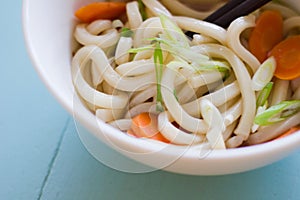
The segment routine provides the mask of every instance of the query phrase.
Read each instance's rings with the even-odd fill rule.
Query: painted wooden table
[[[114,170],[100,163],[89,154],[79,139],[73,119],[57,102],[48,92],[34,70],[25,49],[21,23],[21,0],[3,1],[0,10],[1,41],[0,54],[1,61],[0,74],[0,188],[0,200],[34,200],[38,199],[61,200],[102,199],[106,200],[113,199],[131,200],[164,199],[278,199],[300,199],[300,150],[294,153],[288,157],[276,163],[266,167],[245,173],[222,176],[188,176],[159,171],[141,174],[131,174]]]

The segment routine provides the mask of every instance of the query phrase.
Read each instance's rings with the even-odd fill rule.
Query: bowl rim
[[[33,45],[30,41],[30,32],[28,24],[29,20],[28,13],[28,9],[30,1],[31,0],[23,0],[22,3],[22,28],[23,36],[25,43],[26,50],[32,64],[36,72],[43,83],[50,92],[61,105],[70,113],[74,112],[73,111],[71,104],[66,100],[68,99],[62,98],[62,97],[54,87],[52,86],[51,81],[47,76],[45,72],[41,66],[42,65],[39,61],[38,56],[35,52],[37,51],[34,51],[35,47]]]
[[[41,64],[38,60],[38,56],[35,52],[35,46],[30,42],[31,38],[29,29],[28,24],[29,17],[28,16],[28,7],[30,3],[30,0],[23,0],[22,11],[22,24],[23,34],[25,41],[26,49],[35,70],[38,74],[42,81],[46,87],[60,104],[77,120],[86,128],[93,134],[98,126],[90,123],[87,118],[79,115],[74,110],[72,106],[72,100],[65,99],[61,93],[50,83],[52,82],[50,76],[49,78],[43,69]],[[215,150],[209,157],[205,158],[209,160],[230,159],[243,159],[263,154],[265,155],[269,155],[273,154],[282,150],[288,151],[290,153],[300,148],[300,131],[297,131],[297,134],[293,134],[287,137],[283,138],[279,140],[275,140],[256,145],[232,149],[220,150]],[[120,131],[103,122],[101,124],[106,132],[111,135],[113,139],[120,140],[120,138],[125,140],[120,142],[130,145],[135,144],[139,148],[145,149],[147,151],[155,151],[156,145],[149,145],[149,141],[144,140],[140,143],[136,143],[137,138],[129,137],[124,134],[126,137],[119,137]],[[197,159],[193,153],[188,152],[183,156],[187,159]],[[172,155],[171,151],[168,155]]]

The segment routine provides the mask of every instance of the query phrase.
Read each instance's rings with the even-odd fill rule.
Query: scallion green
[[[295,114],[300,111],[300,100],[293,100],[289,101],[284,101],[276,105],[272,106],[263,112],[257,115],[254,120],[255,124],[262,125],[260,126],[270,125],[275,123],[280,122]]]
[[[154,54],[154,59],[156,75],[156,79],[157,83],[156,82],[157,88],[157,95],[156,102],[157,100],[156,110],[161,112],[164,110],[163,107],[163,100],[161,92],[161,82],[163,70],[163,55],[161,47],[159,42],[158,41],[155,45]]]
[[[143,0],[138,0],[138,5],[140,13],[142,17],[143,21],[147,19],[148,18],[147,15],[145,8],[145,6],[143,2],[141,1]]]
[[[269,82],[261,91],[258,96],[256,103],[257,107],[265,105],[272,89],[273,87],[273,82]]]
[[[124,27],[123,27],[121,31],[121,37],[132,37],[133,33],[133,31],[128,28]]]
[[[146,45],[148,46],[144,46],[136,48],[132,48],[128,50],[128,53],[136,53],[147,50],[154,50],[155,46],[153,45]]]

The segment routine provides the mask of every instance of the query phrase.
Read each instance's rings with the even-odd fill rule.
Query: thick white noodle
[[[241,145],[242,145],[243,141],[244,141],[242,136],[237,135],[239,136],[234,136],[230,138],[226,141],[226,147],[229,148],[235,148]]]
[[[208,43],[216,43],[218,42],[214,39],[208,36],[198,34],[194,34],[193,36],[192,43],[191,41],[192,45],[198,45]]]
[[[117,42],[119,38],[119,34],[117,30],[115,29],[108,29],[102,32],[103,33],[99,35],[95,35],[87,31],[86,26],[88,25],[84,24],[80,24],[76,26],[76,27],[74,35],[77,41],[83,45],[96,45],[102,48],[106,48],[112,46],[117,43]]]
[[[191,18],[185,17],[178,17],[176,16],[172,18],[177,22],[177,23],[179,27],[185,30],[190,31],[191,31],[202,34],[206,36],[208,36],[218,41],[222,44],[225,44],[226,42],[227,35],[227,31],[223,28],[214,24],[199,20]]]
[[[181,106],[176,99],[174,95],[174,81],[176,76],[177,70],[166,67],[163,73],[163,75],[161,85],[161,89],[163,100],[167,109],[170,113],[174,120],[182,127],[188,131],[195,133],[206,133],[207,129],[208,128],[206,123],[202,120],[201,119],[190,116]]]
[[[102,49],[97,46],[93,45],[89,45],[91,46],[86,46],[81,48],[78,52],[82,55],[87,56],[95,63],[97,67],[103,76],[105,81],[116,89],[130,92],[143,90],[144,88],[156,83],[155,78],[155,74],[154,72],[134,77],[126,77],[122,76],[115,71],[114,70],[111,66],[105,54]],[[84,62],[84,60],[80,62]]]
[[[91,60],[92,60],[92,62],[97,58],[93,57],[91,51],[92,53],[95,48],[96,47],[89,48],[91,47],[83,47],[76,53],[72,61],[72,69],[71,71],[72,75],[73,83],[80,96],[88,102],[96,106],[106,108],[110,108],[119,109],[124,108],[128,101],[128,97],[124,93],[120,93],[116,95],[109,95],[98,91],[90,86],[86,81],[83,76],[81,72],[81,68],[85,67],[87,62]]]
[[[145,103],[139,104],[133,107],[126,113],[124,118],[126,119],[131,118],[132,118],[137,115],[144,112],[150,112],[148,113],[158,114],[158,112],[156,110],[156,103],[154,102],[147,102]]]
[[[124,26],[123,22],[119,19],[115,19],[117,20],[113,20],[112,23],[112,27],[116,29],[120,29],[124,27]]]
[[[223,135],[223,140],[226,141],[231,137],[234,130],[238,122],[238,120],[234,121],[233,123],[226,127],[226,130],[222,133]]]
[[[135,31],[140,25],[143,21],[142,17],[140,13],[138,3],[137,1],[133,1],[126,4],[126,11],[129,25],[131,30]]]
[[[192,99],[193,99],[197,98],[195,90],[192,88],[190,84],[186,83],[187,84],[184,84],[182,88],[177,92],[177,91],[176,89],[177,97],[178,101],[182,104],[186,103]]]
[[[226,149],[222,134],[225,130],[224,120],[219,111],[209,100],[205,99],[204,99],[200,101],[201,115],[202,115],[204,120],[208,125],[209,126],[208,130],[206,134],[206,137],[212,148],[213,149]]]
[[[270,105],[275,105],[281,102],[282,101],[286,100],[288,95],[289,81],[287,80],[283,80],[276,78],[274,82],[273,88],[271,94],[271,101]]]
[[[190,77],[195,73],[194,70],[193,70],[186,68],[179,68],[178,71],[175,81],[175,85],[177,86],[182,84],[186,82],[189,78]],[[179,64],[178,62],[177,64]]]
[[[202,72],[199,74],[193,74],[193,75],[189,77],[188,81],[191,85],[193,88],[197,88],[204,85],[208,85],[208,84],[220,81],[222,81],[223,77],[224,77],[224,73],[222,73],[218,71],[210,71],[206,72]]]
[[[227,30],[227,43],[228,45],[242,60],[249,65],[252,70],[252,73],[256,71],[260,65],[260,63],[257,58],[246,49],[241,43],[240,37],[242,32],[248,28],[254,27],[255,25],[255,16],[253,15],[249,15],[247,16],[238,18],[231,23]]]
[[[180,75],[177,74],[176,78],[175,79],[175,85],[176,87],[181,85],[187,81],[187,80],[186,76],[181,74],[182,73],[179,73]]]
[[[151,11],[151,13],[155,15],[155,16],[164,15],[170,17],[173,15],[158,1],[156,0],[142,0],[142,1],[146,7],[147,8]]]
[[[222,117],[223,115],[225,125],[228,126],[230,125],[239,118],[242,113],[242,101],[240,100],[232,106],[226,111],[223,114],[222,112]]]
[[[119,41],[116,48],[115,57],[115,61],[117,65],[118,65],[129,62],[130,54],[129,56],[128,50],[132,48],[133,44],[133,42],[132,38],[128,37],[120,37]]]
[[[277,137],[292,127],[299,125],[300,121],[300,112],[297,113],[284,121],[271,125],[260,128],[256,133],[250,135],[250,136],[247,141],[247,143],[251,145],[256,144],[262,143],[268,141]]]
[[[223,113],[227,111],[228,111],[228,109],[237,103],[241,98],[241,97],[239,94],[238,96],[228,101],[227,101],[223,104],[219,106],[217,106],[220,112]]]
[[[177,128],[171,123],[173,120],[169,113],[166,111],[161,113],[160,113],[158,117],[158,128],[161,134],[170,141],[174,144],[185,145],[189,145],[196,144],[202,142],[206,138],[202,135],[199,135],[190,133],[186,133],[186,132],[181,130]]]
[[[162,29],[161,25],[160,20],[158,17],[151,17],[153,18],[149,18],[142,23],[138,28],[135,33],[134,40],[134,42],[133,43],[135,48],[144,46],[150,44],[150,41],[146,40],[148,38],[145,38],[145,32],[148,31],[149,25],[154,26],[152,25],[157,24],[157,26],[156,27],[152,27],[156,32],[160,32]]]
[[[143,31],[143,37],[142,37],[145,43],[145,44],[149,44],[152,42],[149,40],[147,41],[148,38],[153,38],[157,36],[159,36],[157,35],[163,32],[163,31],[162,27],[161,22],[158,17],[157,20],[155,20],[151,21]]]
[[[111,125],[116,128],[120,129],[122,131],[126,131],[130,129],[131,128],[131,124],[132,120],[130,119],[118,119],[120,120],[116,120],[109,123]]]
[[[146,50],[138,52],[134,57],[133,60],[134,61],[146,59],[150,59],[153,55],[153,51],[154,52],[151,48],[151,50]]]
[[[136,93],[130,100],[129,105],[130,108],[139,104],[143,103],[148,100],[148,99],[153,98],[156,96],[156,86],[151,86],[146,89]]]
[[[141,60],[140,60],[128,62],[120,65],[115,68],[115,71],[124,76],[135,76],[149,73],[154,71],[155,69],[155,65],[152,59],[143,60],[145,59]]]
[[[86,25],[86,29],[89,33],[94,35],[98,35],[103,32],[112,28],[113,28],[112,23],[110,20],[96,20],[90,23],[91,24]]]
[[[206,99],[212,102],[217,107],[236,97],[240,94],[240,89],[238,85],[237,81],[234,82],[216,91],[210,93],[195,100],[190,102],[183,105],[182,106],[184,110],[188,113],[193,116],[199,116],[200,110],[199,104],[201,100]]]
[[[233,70],[239,86],[241,90],[242,100],[242,114],[240,120],[240,122],[234,132],[237,134],[242,135],[245,139],[249,136],[253,121],[255,116],[256,104],[256,100],[255,93],[251,87],[251,78],[244,63],[229,49],[227,47],[216,44],[207,44],[203,45],[198,45],[200,53],[201,50],[211,56],[224,59],[229,62]]]
[[[121,118],[123,114],[123,110],[121,109],[118,110],[114,109],[96,109],[96,112],[95,113],[97,117],[105,122],[110,122]]]
[[[91,62],[91,72],[92,80],[94,88],[96,88],[101,82],[102,84],[103,78],[101,75],[101,71],[100,73],[99,71],[95,65],[95,63],[93,62]]]

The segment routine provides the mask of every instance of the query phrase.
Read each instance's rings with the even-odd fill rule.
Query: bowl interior
[[[280,140],[245,148],[236,149],[213,151],[208,152],[203,149],[198,149],[180,148],[170,145],[166,145],[145,140],[137,139],[126,135],[104,123],[96,119],[94,115],[81,104],[74,90],[72,83],[70,69],[72,54],[72,46],[73,42],[72,35],[76,21],[73,14],[76,9],[93,0],[54,0],[47,2],[40,0],[25,0],[23,8],[23,25],[26,42],[30,56],[38,73],[48,88],[57,99],[64,107],[81,124],[90,132],[84,134],[92,134],[112,148],[129,157],[138,161],[156,168],[163,169],[179,173],[202,175],[224,174],[240,172],[260,167],[280,159],[300,146],[300,134],[295,134],[291,136]],[[288,1],[292,4],[300,11],[300,1]]]

